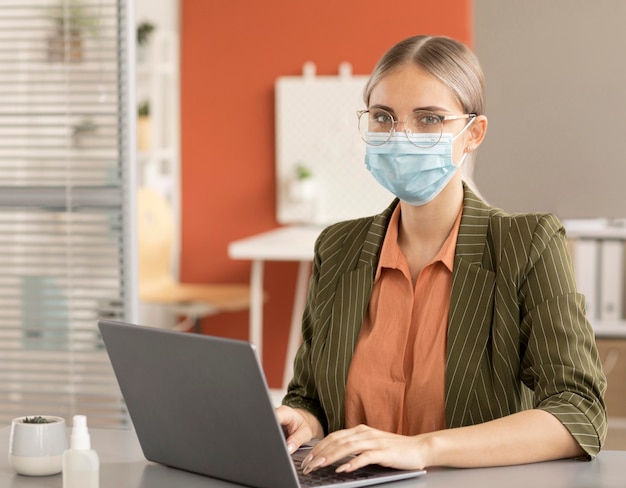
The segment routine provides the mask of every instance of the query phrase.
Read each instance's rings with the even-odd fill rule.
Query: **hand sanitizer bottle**
[[[70,448],[63,453],[62,462],[62,466],[63,488],[99,488],[99,459],[97,453],[91,448],[89,433],[87,427],[87,421],[85,415],[75,415],[73,418],[73,426],[70,441]]]

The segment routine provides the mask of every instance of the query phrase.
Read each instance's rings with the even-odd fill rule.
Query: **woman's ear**
[[[486,115],[478,115],[472,123],[468,129],[465,147],[467,152],[471,152],[477,149],[482,142],[486,134],[488,122]]]

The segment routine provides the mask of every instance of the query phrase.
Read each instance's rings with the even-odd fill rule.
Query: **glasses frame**
[[[404,132],[407,140],[416,147],[425,148],[435,147],[440,141],[443,133],[443,123],[450,120],[456,120],[471,119],[459,133],[466,129],[473,120],[477,117],[477,113],[471,113],[456,115],[442,115],[426,110],[419,110],[415,112],[422,112],[439,119],[441,126],[441,130],[437,141],[429,145],[417,145],[409,136],[414,133],[408,128]],[[356,113],[357,117],[357,126],[359,129],[359,134],[361,138],[366,144],[374,146],[382,146],[388,142],[396,131],[397,124],[406,123],[406,121],[397,121],[392,114],[386,110],[381,108],[380,110],[388,114],[393,122],[391,129],[388,133],[388,138],[378,144],[368,140],[361,134],[360,125],[362,114],[369,113],[371,109],[358,110]]]

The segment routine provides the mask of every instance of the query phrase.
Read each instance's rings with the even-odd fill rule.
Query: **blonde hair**
[[[484,74],[476,56],[467,46],[451,38],[417,35],[401,41],[388,50],[377,63],[364,89],[363,97],[365,104],[369,106],[370,97],[373,89],[383,78],[398,68],[412,63],[420,67],[446,85],[454,95],[465,113],[473,113],[483,116],[485,108]],[[476,187],[473,180],[473,173],[475,162],[475,151],[468,154],[461,169],[464,180],[476,191]]]

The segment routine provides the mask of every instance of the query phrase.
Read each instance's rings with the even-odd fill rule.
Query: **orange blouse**
[[[362,423],[381,430],[407,435],[415,435],[445,428],[445,369],[448,319],[455,247],[461,219],[462,208],[449,235],[439,252],[420,273],[414,288],[406,260],[398,245],[398,226],[400,219],[400,205],[393,213],[383,244],[370,301],[350,367],[346,386],[345,425],[351,427]]]

